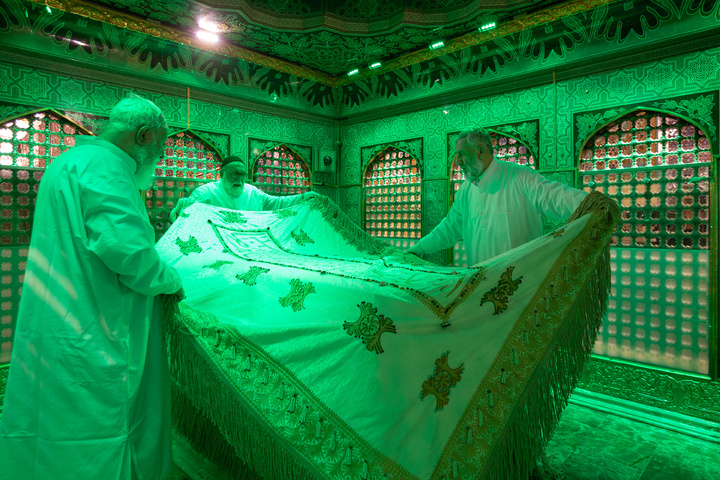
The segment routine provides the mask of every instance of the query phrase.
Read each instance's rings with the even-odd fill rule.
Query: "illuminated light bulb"
[[[204,30],[201,30],[197,31],[196,35],[199,39],[210,42],[217,42],[219,39],[218,35],[214,33]]]
[[[376,69],[381,67],[383,65],[379,62],[375,62],[368,67],[371,69]]]
[[[359,69],[354,69],[350,71],[349,71],[347,75],[349,76],[353,76],[359,73]]]
[[[432,50],[435,50],[441,48],[445,46],[444,41],[438,41],[433,43],[428,47]]]
[[[206,32],[218,33],[219,31],[218,25],[215,23],[206,19],[200,19],[198,23],[199,27],[203,30],[208,31]]]
[[[478,30],[481,32],[483,32],[496,28],[496,22],[492,21],[481,26]]]

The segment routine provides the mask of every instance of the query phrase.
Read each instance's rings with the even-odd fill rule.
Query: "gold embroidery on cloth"
[[[311,282],[304,284],[298,279],[292,279],[290,283],[291,291],[286,296],[279,298],[279,303],[284,307],[290,306],[294,312],[296,312],[305,308],[304,303],[305,298],[311,293],[317,292]]]
[[[477,472],[481,465],[485,465],[499,439],[490,432],[500,425],[505,425],[524,390],[529,379],[535,371],[542,356],[538,353],[539,349],[555,336],[564,321],[564,317],[572,306],[575,297],[570,285],[559,292],[552,307],[556,314],[545,319],[541,329],[534,323],[534,312],[545,310],[545,299],[548,295],[551,284],[560,282],[564,260],[572,258],[574,248],[582,261],[568,263],[575,283],[584,284],[589,266],[596,264],[600,252],[593,253],[594,249],[587,239],[592,228],[602,221],[596,212],[580,233],[563,251],[519,317],[490,368],[480,384],[456,426],[430,478],[436,480],[449,477],[448,473],[456,466],[459,478],[471,472]],[[503,368],[513,376],[513,380],[502,385],[498,374]],[[596,241],[606,243],[612,231],[606,228],[605,236]],[[469,446],[467,440],[471,434],[472,442]]]
[[[435,412],[442,410],[449,402],[450,389],[460,381],[464,368],[463,364],[455,368],[449,367],[448,360],[449,351],[440,356],[435,362],[436,367],[434,373],[425,380],[422,385],[421,398],[422,399],[429,395],[434,395],[436,399],[436,403]]]
[[[199,245],[197,240],[194,236],[190,236],[187,241],[183,241],[178,236],[176,239],[176,243],[180,249],[181,253],[184,255],[188,255],[191,253],[201,253],[202,249]]]
[[[370,303],[362,302],[357,305],[360,309],[360,318],[354,322],[344,322],[343,327],[348,334],[357,338],[361,338],[366,347],[370,351],[375,351],[378,355],[384,351],[380,343],[380,336],[386,332],[396,333],[396,327],[390,319],[381,314],[377,314],[377,308]]]
[[[203,265],[202,269],[203,268],[209,268],[217,271],[218,270],[225,265],[229,265],[234,263],[230,261],[218,260],[217,261],[211,264],[207,265]]]
[[[249,403],[258,415],[268,424],[322,475],[332,478],[337,477],[339,471],[347,472],[348,478],[386,478],[390,480],[420,480],[396,462],[372,446],[313,394],[311,390],[281,363],[277,361],[261,347],[244,336],[235,328],[220,323],[214,315],[196,311],[181,305],[181,324],[192,331],[193,336],[180,335],[182,339],[192,338],[200,348],[213,358],[213,368],[223,371],[222,375],[230,381],[234,387],[232,395],[239,396]]]
[[[241,213],[237,211],[220,211],[218,213],[226,223],[235,223],[244,224],[248,222]]]
[[[244,283],[249,286],[253,286],[257,284],[257,278],[262,274],[267,273],[270,271],[269,269],[255,266],[251,266],[249,270],[245,274],[241,275],[240,274],[236,275],[236,279]]]
[[[507,308],[508,297],[512,295],[517,290],[520,283],[522,283],[522,275],[516,280],[512,280],[512,273],[515,267],[511,266],[502,274],[497,287],[495,287],[486,293],[481,300],[480,305],[481,306],[486,302],[493,302],[495,309],[494,314],[498,314],[506,310]]]

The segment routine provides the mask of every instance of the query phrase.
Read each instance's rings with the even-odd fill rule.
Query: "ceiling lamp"
[[[445,46],[444,41],[440,40],[441,41],[437,41],[431,44],[429,47],[431,50],[435,50],[441,48]]]
[[[358,70],[357,68],[352,70],[347,73],[348,76],[353,76],[359,73],[359,68]]]
[[[216,23],[203,18],[199,20],[198,24],[201,29],[197,31],[196,36],[202,40],[210,42],[216,42],[220,39],[216,33],[220,31]]]
[[[381,67],[382,66],[381,62],[376,62],[369,65],[370,70],[371,69],[376,69]]]
[[[497,27],[497,19],[493,18],[486,18],[481,22],[481,26],[477,29],[481,32],[484,32],[493,29]]]
[[[198,30],[196,34],[196,36],[202,40],[212,42],[217,42],[219,39],[218,35],[214,33],[203,30]]]

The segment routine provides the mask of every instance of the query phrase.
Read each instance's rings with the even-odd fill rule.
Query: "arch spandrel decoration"
[[[366,164],[363,175],[362,224],[365,231],[372,236],[385,239],[397,247],[405,249],[415,244],[422,237],[422,164],[411,152],[391,145],[383,148]]]
[[[621,207],[621,223],[618,231],[611,239],[612,288],[608,312],[594,348],[596,354],[699,374],[709,374],[712,313],[708,305],[716,305],[714,279],[711,274],[717,261],[711,247],[717,240],[710,235],[714,214],[711,196],[712,141],[697,122],[680,114],[647,108],[634,108],[611,116],[605,124],[587,136],[581,147],[578,162],[581,186],[585,191],[598,190],[616,200]]]
[[[145,191],[145,201],[151,223],[155,229],[156,239],[160,238],[170,226],[170,220],[169,215],[179,198],[190,196],[193,190],[202,184],[218,180],[222,156],[212,143],[202,135],[190,129],[184,129],[170,134],[165,143],[164,156],[157,162],[154,174],[154,183],[151,189]]]
[[[312,172],[306,159],[311,157],[311,149],[283,143],[254,141],[251,145],[251,177],[253,185],[268,194],[282,196],[301,194],[312,189]]]
[[[0,269],[2,273],[0,288],[0,364],[9,362],[12,339],[28,252],[34,215],[34,209],[40,182],[45,170],[57,156],[74,146],[76,135],[92,135],[89,131],[53,109],[39,109],[12,116],[0,121]]]
[[[414,139],[400,140],[361,147],[361,165],[364,171],[367,167],[368,163],[376,158],[379,153],[383,151],[388,147],[393,147],[406,152],[416,159],[422,169],[423,161],[423,149],[424,143],[422,138],[412,138]],[[425,171],[421,170],[421,176],[424,176]]]
[[[525,143],[529,139],[535,138],[533,145],[537,148],[537,137],[523,136],[515,136],[504,130],[510,130],[514,132],[531,130],[537,132],[536,123],[527,122],[520,125],[532,126],[532,128],[525,127],[519,130],[517,126],[512,125],[502,127],[488,128],[493,144],[493,152],[496,160],[512,162],[535,169],[537,164],[535,150]],[[449,190],[451,196],[449,206],[454,202],[455,196],[465,178],[459,166],[455,165],[454,156],[455,144],[460,132],[456,131],[448,134],[447,139],[450,189]],[[467,258],[462,240],[453,247],[451,254],[451,264],[457,266],[467,266]]]

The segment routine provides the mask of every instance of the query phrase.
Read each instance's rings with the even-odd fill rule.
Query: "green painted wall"
[[[573,185],[577,180],[576,169],[579,113],[638,104],[647,106],[666,98],[705,93],[713,95],[716,104],[720,95],[720,49],[716,42],[687,49],[662,47],[673,55],[658,55],[648,46],[646,54],[636,50],[618,59],[619,67],[606,59],[602,65],[562,69],[553,83],[553,70],[512,67],[520,75],[537,74],[531,81],[507,74],[496,92],[484,83],[489,79],[456,70],[455,89],[418,82],[396,97],[373,94],[364,107],[344,109],[351,117],[335,120],[329,118],[330,107],[315,109],[299,102],[268,103],[268,91],[258,88],[258,102],[245,87],[240,95],[234,95],[229,87],[214,90],[211,85],[200,86],[195,79],[189,93],[183,84],[183,74],[171,75],[173,81],[165,84],[163,75],[136,75],[135,71],[143,66],[134,61],[129,69],[113,70],[99,58],[86,58],[81,62],[59,54],[41,58],[21,52],[22,42],[16,38],[12,46],[0,46],[0,118],[35,108],[46,107],[103,116],[129,89],[149,98],[162,107],[172,128],[191,128],[230,136],[230,152],[246,157],[249,137],[312,146],[314,154],[340,146],[339,172],[313,175],[317,190],[335,200],[357,224],[361,217],[361,177],[363,169],[362,147],[421,138],[421,160],[425,169],[423,229],[428,233],[448,211],[448,133],[472,126],[537,121],[539,126],[539,169],[548,176]],[[587,369],[585,388],[709,419],[719,418],[720,390],[717,381],[679,376],[673,373],[595,360]],[[533,62],[518,53],[514,62]],[[0,363],[8,361],[8,352],[0,352]],[[708,122],[720,126],[717,115]],[[664,388],[647,389],[648,385],[660,385]],[[594,43],[592,51],[603,50]],[[633,40],[635,48],[643,42]],[[433,260],[444,261],[442,254]]]
[[[426,179],[424,197],[424,229],[427,233],[442,219],[448,209],[448,172],[450,161],[446,134],[474,126],[485,126],[538,119],[540,124],[539,170],[552,178],[572,184],[577,176],[577,158],[574,119],[576,113],[634,104],[648,106],[661,99],[707,92],[714,93],[716,103],[720,86],[720,48],[716,47],[707,50],[671,57],[655,62],[640,63],[631,67],[584,76],[511,92],[459,101],[413,112],[394,115],[389,107],[385,118],[357,123],[343,122],[340,133],[342,153],[338,180],[341,185],[356,185],[341,188],[338,197],[339,204],[356,222],[360,223],[361,178],[363,167],[360,156],[362,146],[422,137],[424,146],[423,159]],[[710,123],[718,124],[718,118],[711,118]]]

